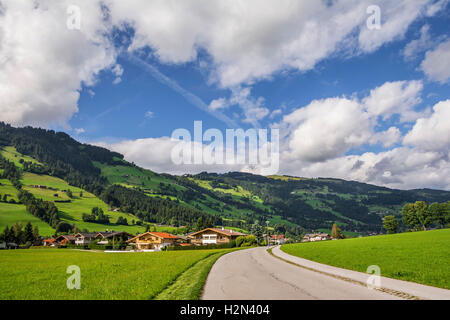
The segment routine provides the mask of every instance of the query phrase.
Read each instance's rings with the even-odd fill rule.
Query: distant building
[[[112,231],[108,231],[106,232],[101,232],[96,234],[95,238],[98,239],[102,239],[97,243],[100,244],[107,244],[110,242],[123,242],[128,240],[134,236],[126,232],[121,231],[117,232]]]
[[[280,245],[285,243],[286,241],[285,236],[283,235],[271,235],[270,238],[270,244],[276,245]]]
[[[86,245],[87,245],[94,240],[98,233],[94,232],[95,233],[79,233],[74,236],[76,237],[75,244],[77,245],[81,245],[79,246]]]
[[[57,245],[56,240],[55,238],[49,238],[51,239],[47,239],[43,240],[43,245],[46,246],[55,246]]]
[[[58,245],[62,245],[75,244],[76,237],[73,235],[61,235],[55,239],[55,241],[57,244]]]
[[[330,238],[329,234],[323,233],[317,233],[313,234],[306,234],[303,238],[301,242],[310,242],[319,241],[330,240]]]
[[[162,232],[146,232],[130,239],[125,242],[135,245],[136,249],[141,250],[154,250],[158,251],[167,246],[171,246],[176,244],[175,243],[180,239],[176,236],[168,233]]]
[[[188,237],[191,243],[195,245],[221,244],[228,243],[233,240],[240,236],[245,236],[245,234],[235,231],[229,229],[221,228],[207,228],[200,231],[189,234]]]

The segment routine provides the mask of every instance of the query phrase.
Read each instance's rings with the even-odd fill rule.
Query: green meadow
[[[45,236],[49,236],[54,234],[55,230],[46,223],[38,218],[27,212],[25,205],[18,204],[0,203],[0,232],[2,232],[6,226],[10,227],[16,223],[20,222],[24,227],[28,221],[34,226],[36,225],[38,226],[40,235]]]
[[[40,164],[40,162],[39,162],[33,158],[25,155],[20,154],[22,153],[17,152],[16,148],[12,146],[5,146],[0,149],[0,152],[1,156],[10,161],[14,163],[17,167],[21,168],[23,167],[21,163],[20,162],[21,158],[24,161]]]
[[[29,191],[36,197],[48,201],[53,201],[60,212],[61,220],[74,224],[80,229],[86,229],[90,231],[101,231],[107,229],[111,229],[119,231],[125,231],[134,234],[145,231],[144,227],[135,225],[131,225],[132,220],[139,220],[130,214],[109,210],[108,205],[94,195],[82,189],[70,185],[65,181],[56,177],[45,175],[41,175],[25,172],[24,171],[22,181],[25,190]],[[99,224],[88,222],[83,222],[82,217],[83,213],[90,213],[93,207],[103,208],[104,213],[110,216],[111,223],[108,225]],[[115,224],[119,216],[126,218],[130,225],[127,226]],[[53,189],[34,188],[35,184],[48,187]],[[65,190],[71,190],[73,197],[71,198],[66,194]],[[58,202],[60,201],[71,201],[69,202]]]
[[[282,245],[281,250],[289,254],[330,265],[362,272],[366,272],[368,265],[379,265],[382,276],[420,283],[443,288],[450,289],[450,275],[449,271],[450,259],[450,229],[437,230],[386,235],[330,241]]]
[[[67,249],[31,249],[27,250],[0,250],[0,299],[36,299],[65,299],[74,300],[81,299],[98,300],[133,299],[149,299],[156,296],[176,281],[180,275],[200,261],[216,254],[230,251],[230,249],[173,251],[145,253],[109,253],[71,250]],[[81,290],[68,290],[66,283],[70,275],[66,273],[67,267],[74,265],[80,267],[81,277]],[[198,292],[199,284],[201,288],[207,277],[197,276],[188,280],[184,279],[185,283],[193,286],[193,291]],[[193,278],[203,282],[194,284],[188,284]],[[198,273],[198,267],[192,270]]]
[[[18,202],[18,192],[17,190],[8,179],[0,179],[0,197],[4,198],[2,197],[5,195],[7,195],[7,201],[9,201],[12,199],[14,199],[14,201]]]

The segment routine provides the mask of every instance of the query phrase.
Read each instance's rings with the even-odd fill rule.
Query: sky
[[[0,120],[16,126],[31,125],[65,132],[82,142],[103,146],[123,154],[127,160],[154,171],[180,174],[184,173],[242,171],[264,174],[262,166],[243,164],[175,164],[170,156],[175,142],[170,138],[175,129],[183,128],[193,132],[195,121],[202,121],[203,129],[214,128],[224,132],[228,129],[278,129],[280,133],[278,174],[308,177],[333,177],[404,189],[423,188],[450,189],[450,5],[448,0],[364,0],[304,1],[228,0],[101,0],[0,0]]]

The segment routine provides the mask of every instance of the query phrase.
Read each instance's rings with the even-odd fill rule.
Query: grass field
[[[0,251],[0,299],[88,299],[92,300],[103,299],[148,299],[156,295],[175,282],[177,278],[196,263],[201,260],[221,252],[225,252],[230,249],[206,250],[196,250],[142,253],[106,253],[60,249],[32,249],[30,250],[18,250]],[[81,290],[68,290],[66,284],[67,279],[71,275],[66,273],[67,266],[78,265],[81,271]],[[197,277],[188,277],[192,280],[187,283],[201,279]]]
[[[8,179],[0,179],[0,196],[3,198],[4,195],[7,195],[7,199],[8,201],[12,199],[14,199],[17,203],[18,201],[18,192],[17,190]]]
[[[25,172],[22,179],[24,189],[30,192],[36,197],[48,201],[53,201],[70,200],[70,202],[54,202],[60,212],[61,220],[74,224],[80,229],[86,229],[90,231],[102,231],[106,229],[112,229],[116,231],[125,231],[134,234],[145,231],[145,227],[135,225],[131,225],[132,220],[139,220],[132,215],[120,212],[109,210],[108,205],[94,195],[84,190],[70,185],[65,181],[56,177],[41,175]],[[102,208],[105,213],[110,216],[111,224],[107,225],[85,222],[82,219],[82,213],[90,213],[93,207]],[[114,225],[119,216],[127,218],[129,225]],[[33,185],[43,185],[54,189],[48,189],[34,188]],[[64,191],[70,189],[74,197],[71,200]],[[82,191],[82,197],[80,194]]]
[[[40,235],[44,236],[48,236],[54,234],[55,230],[49,226],[49,225],[38,218],[27,212],[24,205],[16,204],[0,203],[0,232],[2,232],[6,226],[10,227],[17,222],[21,222],[24,227],[27,222],[30,222],[33,226],[38,225]]]
[[[40,164],[38,161],[31,157],[24,155],[23,155],[18,152],[17,151],[15,147],[11,146],[5,146],[7,147],[3,147],[0,151],[0,154],[6,159],[14,163],[17,167],[21,168],[23,167],[19,160],[23,159],[25,161],[34,163],[39,164]]]
[[[450,275],[449,271],[450,259],[450,229],[437,230],[360,238],[330,241],[283,245],[281,249],[286,253],[322,263],[362,272],[366,272],[368,265],[378,265],[381,269],[381,276],[420,283],[443,288],[450,289]]]

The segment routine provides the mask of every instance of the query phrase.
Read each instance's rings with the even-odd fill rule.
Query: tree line
[[[413,203],[408,203],[404,205],[401,212],[402,216],[402,222],[411,230],[415,231],[422,230],[426,230],[431,227],[437,227],[444,228],[450,224],[450,201],[441,203],[435,202],[429,205],[424,201],[417,201]],[[387,233],[397,233],[399,226],[399,221],[392,215],[384,216],[383,222],[383,226]]]
[[[23,224],[19,222],[10,227],[6,226],[4,230],[0,235],[0,242],[13,243],[20,245],[24,245],[29,246],[36,244],[40,244],[42,239],[39,234],[39,230],[37,225],[33,227],[29,221],[23,229]]]

